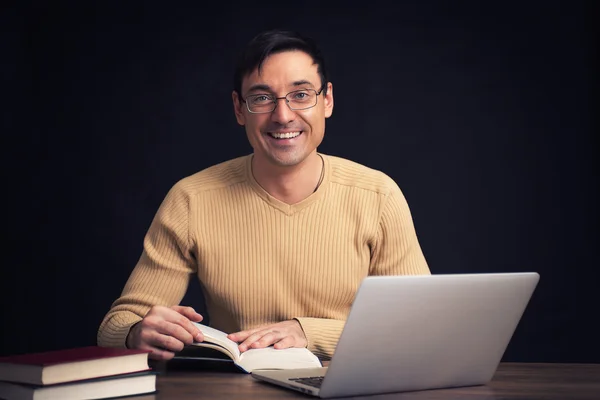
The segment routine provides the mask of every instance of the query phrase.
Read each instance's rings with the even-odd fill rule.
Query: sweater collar
[[[247,155],[245,163],[246,178],[252,189],[259,197],[272,207],[282,212],[287,215],[292,215],[309,206],[316,202],[325,195],[329,186],[331,174],[331,164],[328,156],[321,153],[317,153],[323,158],[323,178],[321,182],[314,192],[302,201],[294,204],[288,204],[281,201],[272,196],[263,188],[257,182],[252,173],[251,161],[253,154]]]

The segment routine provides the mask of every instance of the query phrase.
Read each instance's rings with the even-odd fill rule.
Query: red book
[[[16,382],[37,385],[46,385],[115,375],[149,370],[148,357],[149,351],[143,350],[91,346],[38,353],[23,354],[5,357],[0,357],[0,381]]]

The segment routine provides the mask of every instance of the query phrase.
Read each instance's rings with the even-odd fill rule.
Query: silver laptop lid
[[[491,379],[537,284],[540,275],[532,273],[463,274],[416,276],[369,276],[362,282],[319,393],[321,397],[369,394],[485,384]]]

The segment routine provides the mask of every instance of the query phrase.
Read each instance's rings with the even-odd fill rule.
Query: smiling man
[[[228,333],[243,351],[272,345],[276,348],[307,347],[322,359],[329,359],[333,353],[360,282],[367,275],[430,274],[417,238],[409,208],[397,184],[385,174],[348,160],[319,153],[317,149],[324,137],[326,120],[333,112],[333,85],[328,80],[324,59],[314,41],[292,32],[268,31],[256,36],[242,53],[236,68],[232,98],[236,120],[245,130],[254,153],[213,166],[181,180],[174,185],[159,208],[145,238],[143,251],[122,293],[105,316],[98,333],[98,345],[151,349],[153,359],[170,359],[187,344],[204,339],[191,321],[199,322],[204,318],[191,308],[179,305],[187,289],[190,277],[197,276],[203,288],[211,326]]]
[[[323,139],[325,128],[325,119],[331,116],[333,109],[333,96],[332,85],[323,79],[311,55],[299,50],[293,50],[273,54],[262,62],[254,71],[244,78],[241,88],[232,94],[235,113],[238,123],[245,126],[248,138],[254,150],[254,156],[252,160],[252,172],[257,182],[271,195],[287,204],[294,204],[307,198],[315,189],[323,171],[323,162],[316,150]],[[246,97],[242,97],[239,93],[244,93]]]

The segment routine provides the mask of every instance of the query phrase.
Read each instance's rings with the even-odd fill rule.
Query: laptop
[[[334,353],[328,367],[305,369],[253,371],[251,375],[256,379],[322,398],[352,396],[482,385],[491,380],[539,280],[539,274],[534,272],[516,273],[447,274],[412,276],[369,276],[362,281]]]

